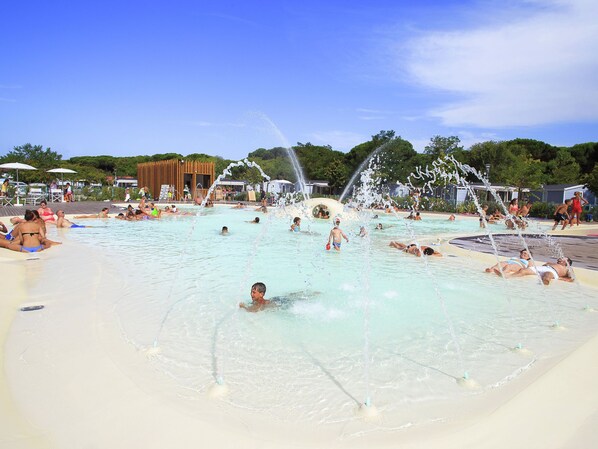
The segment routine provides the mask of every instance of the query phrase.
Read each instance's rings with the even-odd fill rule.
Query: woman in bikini
[[[509,204],[508,212],[510,215],[517,216],[519,211],[518,200],[516,197],[515,199],[511,200]]]
[[[515,229],[515,225],[520,223],[517,217],[519,213],[518,199],[516,198],[511,200],[509,204],[508,210],[508,214],[506,218],[505,223],[508,229]]]
[[[54,245],[61,244],[61,242],[58,242],[47,239],[46,235],[47,231],[45,222],[40,216],[37,210],[28,210],[25,212],[29,212],[34,215],[31,221],[39,225],[40,229],[39,232],[40,240],[43,244]],[[15,226],[6,236],[6,240],[12,241],[18,243],[15,237],[22,224],[27,223],[27,213],[24,218],[14,217],[10,220]]]
[[[35,214],[30,210],[26,210],[25,215],[25,221],[19,224],[12,230],[13,241],[7,241],[7,244],[3,246],[14,251],[27,252],[38,252],[50,247],[51,243],[46,239],[41,225],[36,220]]]
[[[53,211],[48,207],[46,202],[47,201],[43,200],[40,202],[40,206],[37,211],[41,217],[44,221],[45,222],[47,222],[55,224],[55,219]]]
[[[491,267],[485,269],[485,273],[494,273],[499,276],[515,273],[523,269],[528,268],[531,257],[531,253],[526,250],[527,249],[522,249],[519,254],[519,258],[511,258],[505,261],[498,263]]]

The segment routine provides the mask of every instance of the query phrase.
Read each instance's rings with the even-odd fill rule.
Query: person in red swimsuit
[[[583,205],[588,204],[588,201],[582,196],[582,192],[577,191],[572,198],[570,218],[570,227],[572,227],[575,219],[577,226],[581,225],[580,224],[580,219]]]
[[[40,202],[40,206],[37,210],[40,216],[44,221],[46,223],[51,223],[56,224],[55,219],[53,211],[48,207],[46,202],[47,201],[43,200]]]

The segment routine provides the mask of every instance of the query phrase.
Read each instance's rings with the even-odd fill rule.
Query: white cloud
[[[452,93],[461,98],[451,103],[438,106],[429,111],[430,115],[437,117],[447,126],[472,125],[482,127],[500,127],[598,120],[598,19],[598,3],[594,0],[565,0],[548,2],[527,2],[526,7],[533,6],[536,11],[486,11],[486,16],[495,18],[492,23],[484,24],[474,29],[449,32],[432,32],[409,42],[407,68],[415,81],[425,86]]]
[[[358,118],[361,120],[367,121],[374,120],[383,120],[387,117],[381,116],[359,116]]]
[[[219,123],[204,121],[192,121],[190,122],[184,122],[187,124],[192,126],[201,127],[211,128],[220,127],[225,127],[242,128],[246,126],[246,124],[242,123],[235,123],[227,122],[229,123],[222,122],[224,123]]]

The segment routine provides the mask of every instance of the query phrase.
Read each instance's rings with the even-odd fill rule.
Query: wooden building
[[[137,176],[139,188],[144,187],[148,187],[153,198],[159,199],[164,186],[169,186],[174,193],[173,200],[184,200],[186,191],[193,198],[200,194],[204,197],[212,184],[215,180],[215,163],[209,162],[175,160],[142,163],[137,165]]]

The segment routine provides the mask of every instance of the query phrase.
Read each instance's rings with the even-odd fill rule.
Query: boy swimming
[[[261,311],[267,308],[277,307],[277,304],[271,301],[264,298],[266,291],[266,286],[263,282],[258,282],[252,285],[250,296],[251,295],[252,302],[249,306],[243,302],[239,303],[239,307],[244,309],[250,312],[256,312]]]

